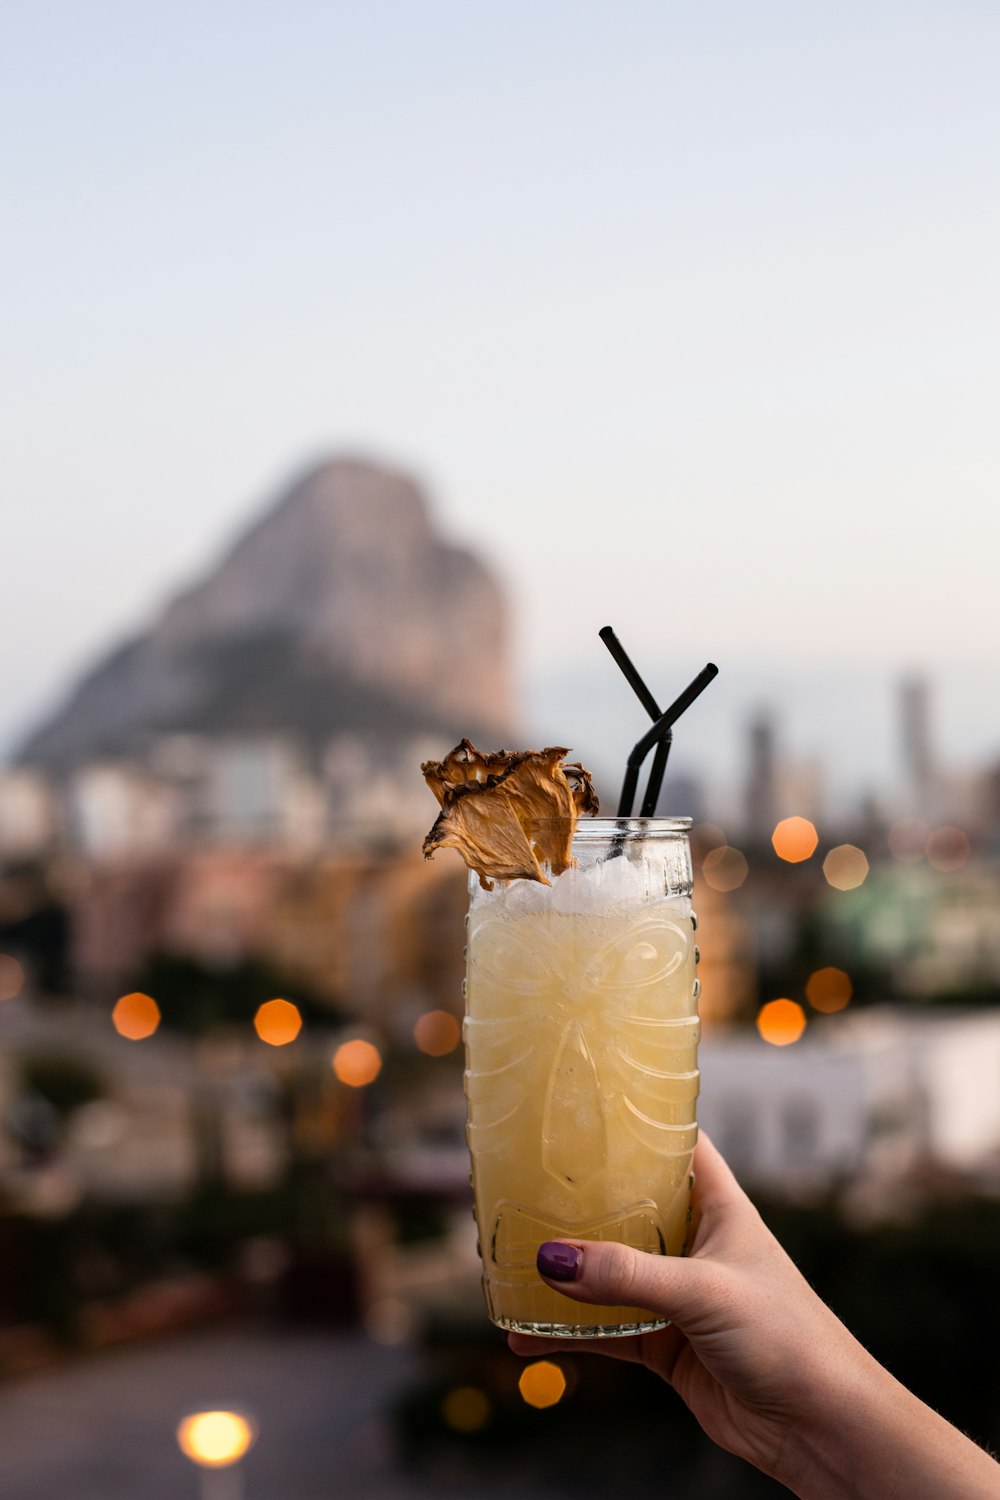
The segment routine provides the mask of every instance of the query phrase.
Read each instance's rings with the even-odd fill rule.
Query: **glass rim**
[[[654,837],[688,833],[693,825],[693,817],[635,817],[596,816],[578,818],[572,840],[584,839]],[[564,824],[569,820],[562,818],[533,819],[534,825],[539,827],[554,824]]]

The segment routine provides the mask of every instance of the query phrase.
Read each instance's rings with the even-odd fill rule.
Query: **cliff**
[[[375,740],[426,734],[440,739],[442,752],[465,733],[491,744],[509,738],[514,718],[508,674],[505,610],[498,583],[480,561],[437,535],[422,490],[407,476],[363,461],[337,460],[318,466],[292,485],[201,581],[175,597],[151,628],[99,661],[65,702],[22,746],[18,759],[62,776],[85,762],[121,757],[141,760],[148,746],[164,734],[191,732],[211,737],[275,731],[293,735],[315,751],[345,728]]]

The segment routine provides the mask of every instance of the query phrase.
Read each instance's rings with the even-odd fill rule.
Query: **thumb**
[[[608,1306],[623,1305],[647,1309],[666,1317],[682,1329],[707,1318],[718,1306],[723,1293],[717,1268],[703,1260],[646,1253],[618,1243],[587,1241],[548,1241],[539,1248],[536,1261],[538,1272],[550,1286],[574,1300]]]

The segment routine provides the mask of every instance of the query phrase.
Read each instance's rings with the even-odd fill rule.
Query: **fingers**
[[[609,1306],[623,1305],[649,1309],[666,1317],[683,1329],[708,1317],[719,1296],[719,1273],[711,1262],[647,1254],[619,1244],[588,1241],[557,1241],[541,1246],[537,1261],[539,1273],[554,1289],[578,1301]]]

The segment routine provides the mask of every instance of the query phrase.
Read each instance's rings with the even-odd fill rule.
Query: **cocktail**
[[[490,1318],[502,1328],[541,1335],[588,1338],[627,1335],[663,1327],[662,1317],[630,1307],[586,1305],[560,1296],[536,1272],[537,1248],[548,1239],[614,1240],[650,1253],[683,1254],[690,1214],[691,1161],[696,1138],[698,995],[688,820],[653,817],[674,722],[718,672],[711,662],[663,714],[608,626],[602,636],[654,722],[630,754],[617,818],[601,820],[590,776],[579,764],[565,764],[566,749],[481,753],[465,739],[444,760],[421,767],[442,811],[423,844],[427,858],[443,846],[458,849],[470,869],[465,1019],[467,1126],[485,1295]],[[640,818],[631,817],[641,762],[655,745],[656,755]]]
[[[689,1215],[690,1162],[696,1137],[698,998],[687,820],[593,819],[578,822],[572,844],[573,864],[550,886],[524,880],[496,882],[489,891],[470,879],[466,999],[468,1130],[485,1293],[490,1318],[502,1328],[541,1334],[598,1338],[662,1327],[663,1319],[630,1308],[581,1306],[547,1287],[534,1268],[538,1244],[550,1239],[614,1239],[654,1253],[682,1254]]]

